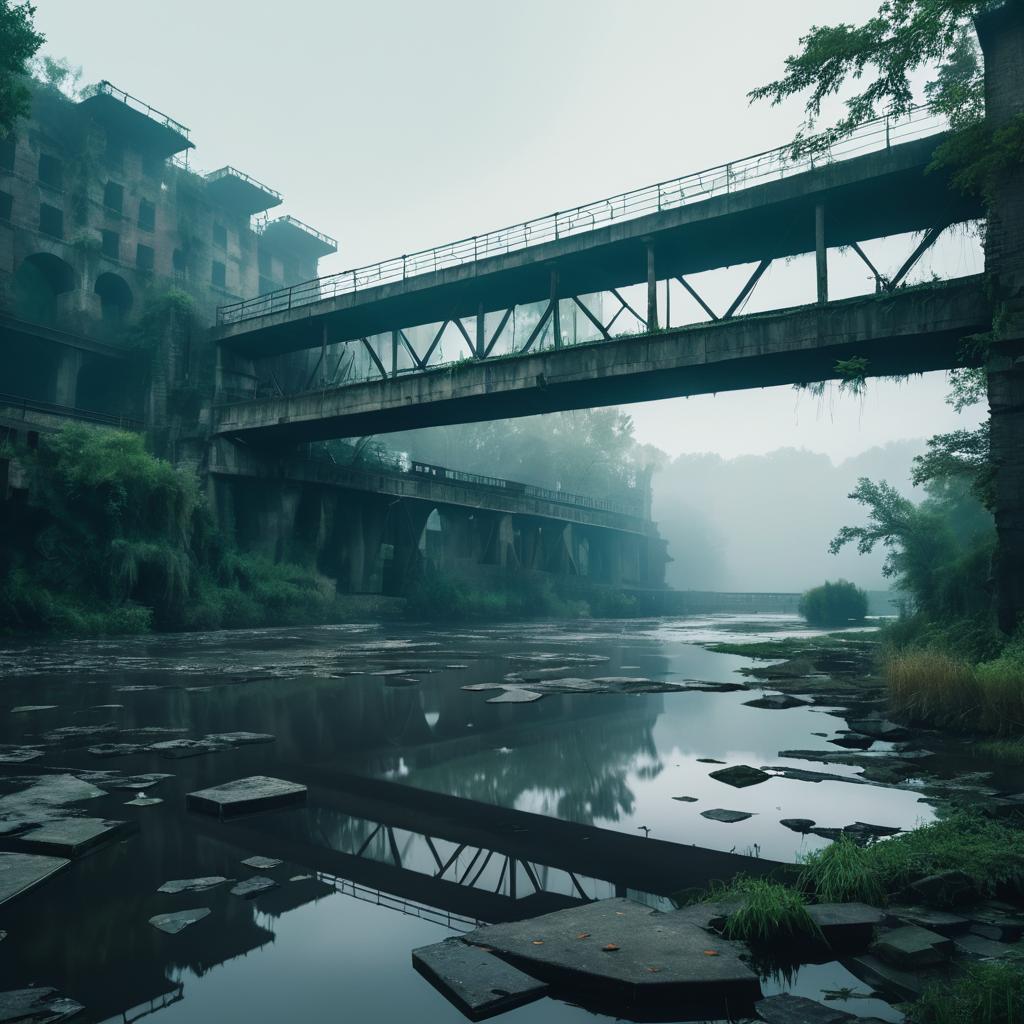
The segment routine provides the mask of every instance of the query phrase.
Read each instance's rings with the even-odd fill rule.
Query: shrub
[[[866,618],[868,607],[867,593],[846,580],[839,580],[835,582],[827,582],[802,594],[797,611],[813,626],[842,626],[854,622],[861,622]]]
[[[1018,963],[993,962],[970,965],[963,976],[952,982],[929,987],[917,1002],[908,1007],[906,1021],[910,1024],[1024,1024],[1024,968]]]
[[[798,881],[798,888],[815,893],[820,902],[861,902],[877,904],[885,901],[887,891],[884,878],[873,855],[874,849],[861,847],[848,837],[844,836],[822,849],[811,852],[805,859]]]

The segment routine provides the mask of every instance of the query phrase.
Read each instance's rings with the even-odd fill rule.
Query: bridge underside
[[[867,376],[904,375],[964,365],[963,339],[991,328],[991,311],[980,276],[904,289],[873,296],[735,318],[636,336],[480,361],[301,394],[228,405],[220,408],[215,432],[258,444],[280,444],[392,432],[440,425],[517,417],[564,410],[837,379],[837,360],[864,358]]]

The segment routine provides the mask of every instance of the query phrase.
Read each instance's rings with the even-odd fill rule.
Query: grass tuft
[[[787,938],[803,938],[823,940],[823,935],[808,913],[803,895],[796,890],[779,883],[739,876],[728,886],[712,887],[703,899],[708,902],[740,901],[739,907],[727,915],[724,930],[724,937],[749,942],[772,942]]]
[[[885,903],[887,893],[885,881],[874,856],[875,847],[862,847],[844,835],[828,846],[807,855],[797,882],[798,888],[815,893],[819,902],[863,902],[871,904]]]
[[[968,967],[964,975],[955,982],[929,987],[919,1000],[909,1007],[906,1018],[907,1024],[1024,1024],[1024,968],[1018,963],[996,963],[977,964]]]

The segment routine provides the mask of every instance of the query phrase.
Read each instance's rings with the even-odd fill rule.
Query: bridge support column
[[[1024,167],[1018,164],[1003,173],[992,193],[988,214],[985,247],[986,270],[990,280],[995,325],[987,363],[991,458],[995,470],[994,513],[997,535],[997,549],[994,567],[998,624],[1003,631],[1011,633],[1024,616]],[[991,131],[1024,113],[1024,92],[1021,88],[1019,70],[1024,64],[1024,11],[1019,4],[1007,4],[976,17],[976,25],[985,60],[985,88],[986,116]]]
[[[552,322],[552,332],[554,348],[562,348],[562,340],[558,292],[559,286],[559,275],[557,269],[552,269],[550,276],[550,298]]]
[[[77,383],[83,360],[83,352],[77,349],[63,348],[58,356],[55,379],[54,392],[54,404],[69,407],[75,407],[77,403]]]
[[[649,332],[658,331],[657,281],[656,276],[655,253],[653,243],[647,241],[646,246],[647,272],[647,327]]]
[[[825,239],[825,207],[823,203],[817,203],[815,210],[815,245],[816,261],[817,301],[822,304],[828,303],[828,282],[827,249]]]

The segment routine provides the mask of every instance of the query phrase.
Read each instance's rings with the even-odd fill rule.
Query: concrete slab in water
[[[736,823],[750,818],[754,815],[749,812],[743,812],[725,809],[713,809],[701,812],[701,816],[713,820],[725,823]]]
[[[208,876],[189,879],[170,880],[162,884],[157,891],[161,893],[174,894],[185,892],[196,892],[205,891],[225,883],[227,879],[221,876]]]
[[[252,898],[264,892],[277,887],[278,883],[273,879],[266,876],[253,876],[234,885],[230,890],[231,894],[245,898]]]
[[[10,708],[10,713],[14,714],[19,713],[29,713],[56,709],[58,705],[24,705]]]
[[[141,794],[131,800],[125,802],[125,806],[144,807],[154,806],[163,803],[162,798],[152,797],[147,797]]]
[[[922,906],[908,906],[890,905],[889,916],[900,922],[918,926],[946,936],[952,936],[968,931],[971,923],[968,918],[941,910]]]
[[[745,765],[735,765],[709,773],[709,777],[726,784],[738,788],[743,788],[765,782],[772,776],[756,768]]]
[[[739,1000],[756,998],[760,993],[757,976],[740,960],[736,945],[708,935],[702,928],[676,915],[658,913],[645,906],[620,897],[574,907],[529,920],[483,927],[463,937],[465,941],[494,950],[523,968],[570,984],[609,987],[625,998],[679,996],[685,992],[691,998],[731,996]]]
[[[151,744],[148,749],[159,754],[163,757],[171,759],[178,759],[205,755],[220,749],[219,745],[208,742],[185,739],[162,741]]]
[[[244,731],[234,731],[207,735],[203,740],[209,743],[236,746],[274,742],[275,738],[272,734],[259,733]]]
[[[224,816],[248,813],[305,803],[307,795],[307,786],[270,777],[253,776],[188,794],[186,798],[187,809]]]
[[[64,858],[22,853],[0,852],[0,904],[38,885],[66,867],[70,862]]]
[[[422,975],[465,1015],[479,1021],[536,1000],[546,994],[548,986],[513,967],[489,952],[464,942],[459,938],[450,938],[433,945],[412,950],[413,967]]]
[[[487,699],[486,703],[530,703],[541,699],[545,694],[530,691],[525,689],[513,688],[505,690],[493,697]]]
[[[241,861],[242,864],[256,870],[271,870],[280,866],[283,862],[279,859],[270,858],[259,856],[253,856]]]
[[[855,1020],[853,1015],[844,1011],[828,1007],[813,1000],[785,993],[757,1002],[755,1008],[760,1019],[768,1024],[838,1024]]]
[[[149,919],[149,923],[158,929],[168,934],[177,934],[185,928],[201,920],[210,914],[210,908],[196,908],[176,912],[157,915]]]
[[[34,748],[24,747],[13,745],[5,745],[0,748],[0,764],[18,764],[27,762],[38,758],[44,756],[44,751]]]
[[[846,903],[844,904],[812,904],[807,907],[808,914],[825,936],[826,940],[835,945],[842,945],[848,949],[855,944],[860,952],[866,948],[876,927],[882,923],[886,915],[882,910],[863,903]]]
[[[872,953],[895,966],[908,969],[933,965],[945,962],[952,950],[952,943],[948,937],[915,925],[906,925],[881,935],[871,949]]]
[[[743,702],[745,706],[749,706],[762,709],[781,710],[807,706],[810,702],[785,694],[774,694],[763,696],[754,700]]]
[[[56,819],[17,837],[18,844],[29,851],[52,854],[73,858],[96,846],[134,830],[126,821],[113,821],[92,817],[70,817]]]
[[[47,987],[34,987],[23,989],[0,992],[0,1022],[24,1022],[30,1024],[37,1022],[52,1024],[69,1018],[83,1010],[83,1006],[72,999],[60,996],[55,989]]]

